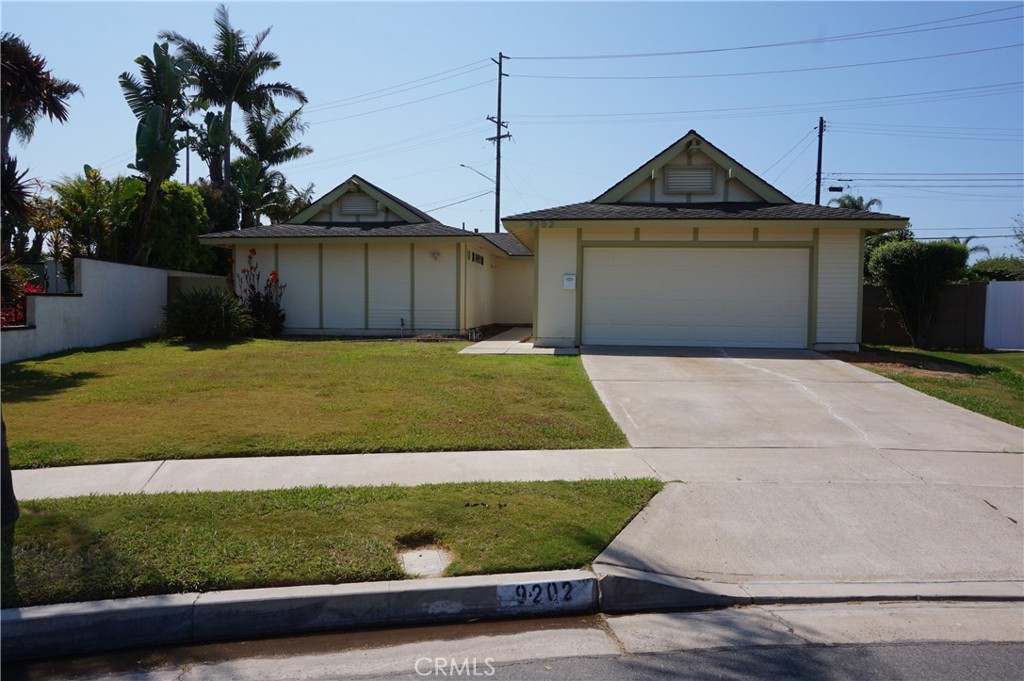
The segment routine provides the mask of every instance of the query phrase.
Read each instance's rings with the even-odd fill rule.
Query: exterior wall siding
[[[405,330],[411,330],[411,260],[409,244],[371,244],[368,252],[369,286],[369,329],[374,330],[400,330],[404,319]]]
[[[499,260],[495,272],[495,323],[506,324],[528,325],[532,324],[532,310],[534,294],[533,258],[520,257]]]
[[[318,245],[281,244],[278,250],[278,272],[281,282],[287,286],[282,297],[282,306],[285,312],[285,330],[320,329],[320,291],[318,253]],[[261,264],[260,269],[264,281],[270,270]]]
[[[494,322],[493,310],[494,306],[494,256],[480,248],[468,246],[463,257],[463,266],[466,271],[466,320],[465,327],[470,328],[485,326]],[[483,256],[485,262],[481,264],[472,260],[472,254]]]
[[[862,237],[859,229],[822,229],[819,234],[817,276],[817,324],[814,339],[816,345],[847,345],[854,346],[858,344],[860,275],[862,265],[860,261],[860,241]]]
[[[364,244],[324,244],[323,249],[323,328],[334,329],[363,329],[365,322],[365,269]]]
[[[578,252],[577,231],[573,229],[540,229],[537,235],[538,246],[534,260],[537,271],[537,327],[534,331],[537,347],[572,347],[576,345],[576,291],[563,289],[563,278],[565,274],[577,274],[577,256]]]
[[[416,244],[414,251],[415,298],[414,305],[416,330],[450,331],[456,329],[456,269],[455,265],[456,249],[454,244]],[[433,256],[434,252],[438,254],[437,260]]]

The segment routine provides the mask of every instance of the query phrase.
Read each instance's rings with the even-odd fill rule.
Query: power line
[[[863,32],[844,34],[837,36],[771,43],[767,43],[723,48],[710,48],[694,50],[663,52],[599,55],[528,56],[510,57],[511,59],[532,60],[586,60],[663,57],[717,53],[825,43],[902,35],[914,33],[950,29],[1021,19],[1019,16],[945,26],[933,26],[939,24],[996,13],[1020,9],[1015,5],[1007,7],[954,17]],[[932,28],[918,28],[924,26],[932,26]]]
[[[316,112],[327,109],[361,103],[415,89],[477,71],[486,68],[487,59],[478,61],[400,84],[337,100],[327,102],[306,107],[305,112]],[[464,70],[473,66],[478,67],[468,71]],[[431,82],[423,83],[421,82],[437,78]],[[457,71],[463,71],[452,75],[446,75]]]
[[[812,128],[795,144],[777,160],[761,172],[760,175],[764,176],[773,168],[783,160],[799,146],[804,141],[815,132],[816,128]]]
[[[835,172],[833,173],[826,173],[826,176],[839,178],[841,176],[861,177],[870,176],[896,176],[900,177],[907,176],[946,176],[963,177],[986,176],[1019,176],[1024,177],[1024,173],[1014,172],[962,172],[958,173],[944,172],[865,172],[861,173],[855,172]]]
[[[757,71],[729,72],[702,74],[667,75],[649,76],[578,76],[568,75],[510,74],[517,78],[573,80],[660,80],[758,76],[833,70],[921,61],[982,53],[1022,47],[1024,42],[1002,46],[924,56],[848,64]]]
[[[364,112],[320,121],[310,122],[309,125],[315,125],[351,119],[411,105],[445,96],[451,94],[486,85],[491,83],[491,80],[483,81],[467,86],[447,91],[419,99],[401,103]]]
[[[906,103],[898,100],[916,100],[912,103],[920,103],[987,96],[1009,94],[1019,91],[1024,81],[1012,82],[890,95],[811,102],[796,104],[784,104],[749,107],[718,108],[654,112],[587,113],[571,114],[520,114],[521,123],[540,122],[548,123],[559,120],[572,119],[580,122],[591,120],[614,118],[628,118],[633,122],[638,116],[674,116],[707,113],[723,118],[722,114],[745,115],[765,115],[795,113],[827,107],[836,108],[846,105],[850,108],[861,108],[867,106],[881,106]]]
[[[488,190],[483,192],[462,200],[453,202],[448,204],[426,209],[428,210],[435,211],[452,206],[468,202],[491,194],[494,193],[493,190]]]

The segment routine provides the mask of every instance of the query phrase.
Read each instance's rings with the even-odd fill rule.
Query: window
[[[670,166],[665,169],[665,193],[712,193],[714,189],[714,166]]]
[[[377,213],[377,205],[375,200],[369,195],[360,193],[346,193],[341,198],[341,213],[344,215],[369,215]]]

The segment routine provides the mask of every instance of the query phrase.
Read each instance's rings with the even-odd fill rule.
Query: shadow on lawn
[[[3,401],[11,403],[32,402],[51,397],[58,393],[75,388],[92,379],[101,378],[103,374],[93,371],[78,371],[59,374],[55,374],[22,364],[13,364],[3,367]]]
[[[237,338],[199,341],[193,340],[187,340],[183,338],[166,338],[166,344],[172,347],[180,347],[191,351],[224,350],[237,346],[251,343],[253,338]]]

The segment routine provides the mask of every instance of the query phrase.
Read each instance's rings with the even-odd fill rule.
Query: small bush
[[[869,270],[874,281],[884,288],[899,315],[903,327],[910,335],[916,347],[921,345],[933,318],[939,291],[947,283],[961,278],[966,270],[968,250],[965,245],[948,241],[927,242],[907,241],[898,241],[881,245],[873,251],[869,264]]]
[[[169,336],[182,337],[188,340],[209,340],[242,337],[249,335],[252,329],[252,321],[244,304],[234,295],[226,291],[216,291],[209,288],[182,292],[165,309],[165,326]]]
[[[1024,281],[1024,258],[1009,256],[999,256],[979,260],[970,267],[966,278],[970,281]]]

